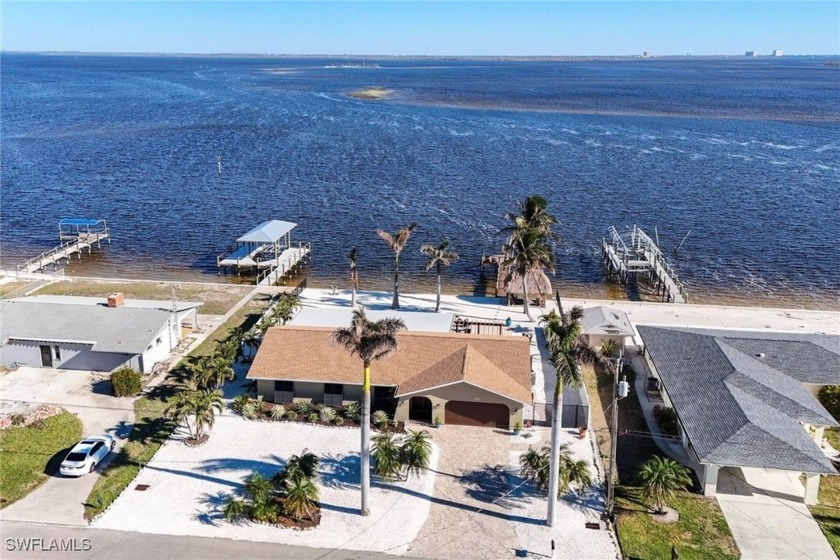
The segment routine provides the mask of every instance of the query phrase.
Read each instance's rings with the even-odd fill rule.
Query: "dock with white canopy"
[[[298,224],[279,220],[271,220],[262,223],[237,239],[229,249],[217,257],[217,265],[221,272],[235,271],[239,276],[243,273],[253,274],[258,285],[273,285],[283,283],[307,263],[311,255],[311,242],[300,242],[296,245],[292,245],[291,232]]]

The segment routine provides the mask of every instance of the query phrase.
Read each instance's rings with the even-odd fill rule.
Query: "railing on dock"
[[[110,231],[104,220],[61,220],[59,228],[59,245],[32,258],[16,266],[19,273],[33,273],[44,270],[47,266],[52,265],[55,271],[61,261],[69,261],[74,254],[81,260],[81,256],[86,248],[90,255],[94,246],[100,249],[103,241],[110,243]],[[66,228],[68,222],[76,229],[71,231]],[[80,229],[79,223],[88,226],[86,230]],[[92,230],[90,226],[95,226],[100,229]]]

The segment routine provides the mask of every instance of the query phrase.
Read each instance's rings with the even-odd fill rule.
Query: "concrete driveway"
[[[744,560],[769,560],[773,559],[796,560],[836,560],[836,557],[818,525],[803,502],[804,487],[798,479],[798,473],[764,469],[751,469],[725,468],[720,471],[717,489],[717,498]]]
[[[84,435],[108,433],[117,437],[116,450],[97,468],[97,472],[76,479],[53,476],[28,496],[0,511],[0,519],[6,520],[86,526],[83,506],[101,470],[119,451],[131,429],[134,419],[132,399],[118,399],[110,395],[110,387],[107,374],[78,371],[26,367],[0,376],[0,411],[19,410],[35,403],[45,403],[56,404],[77,415],[83,424]]]

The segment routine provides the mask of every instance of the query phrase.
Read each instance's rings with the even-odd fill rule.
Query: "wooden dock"
[[[94,248],[101,249],[102,242],[107,241],[110,245],[110,231],[105,220],[71,219],[67,219],[59,221],[59,245],[32,258],[23,263],[17,265],[18,272],[27,274],[42,271],[51,266],[54,271],[62,264],[68,264],[74,255],[80,261],[84,252],[91,254]]]
[[[625,285],[631,279],[637,279],[640,275],[655,289],[657,294],[663,301],[675,303],[686,303],[688,299],[684,286],[671,266],[664,257],[657,243],[642,230],[634,225],[633,229],[622,235],[612,226],[609,231],[610,239],[602,239],[602,264],[609,275]]]
[[[284,284],[304,267],[311,258],[311,242],[300,242],[294,247],[291,241],[291,232],[298,224],[276,220],[271,220],[261,224],[237,239],[235,243],[224,253],[217,256],[217,265],[220,272],[234,271],[239,275],[244,273],[253,275],[257,286],[273,286],[279,283]]]

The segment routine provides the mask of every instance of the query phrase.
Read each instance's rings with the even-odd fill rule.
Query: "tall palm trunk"
[[[399,254],[398,251],[395,255],[394,285],[394,290],[393,294],[392,307],[393,310],[399,310],[400,307],[399,302]]]
[[[558,496],[559,486],[560,452],[560,425],[562,398],[562,383],[559,375],[557,375],[552,408],[551,421],[550,464],[548,502],[548,507],[546,523],[550,527],[554,526],[556,518],[556,508]]]
[[[363,389],[363,402],[361,422],[361,464],[360,468],[361,482],[361,516],[368,516],[370,513],[368,502],[368,498],[370,483],[370,426],[371,402],[370,363],[366,362],[364,366]]]
[[[527,276],[528,272],[526,270],[523,274],[523,291],[524,307],[524,311],[530,322],[534,322],[534,318],[532,316],[530,312],[529,299],[528,287],[527,282]]]
[[[437,267],[437,296],[435,312],[438,313],[440,312],[441,300],[442,270],[442,266],[440,262],[438,262]]]
[[[351,302],[351,308],[355,308],[356,306],[356,291],[355,282],[352,287]]]

